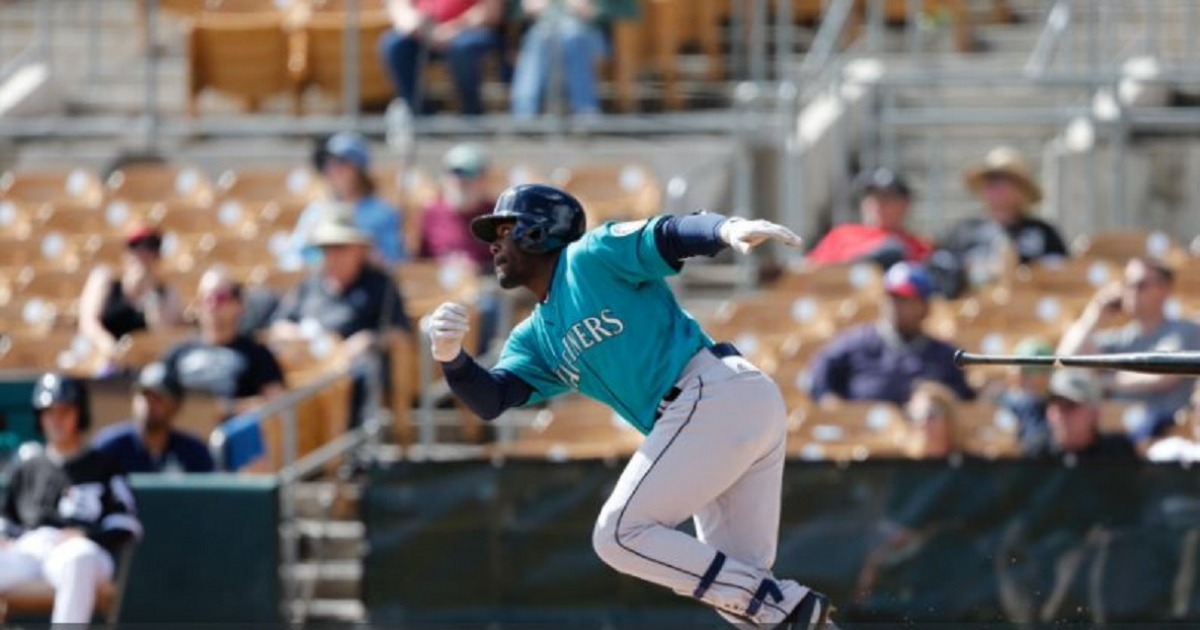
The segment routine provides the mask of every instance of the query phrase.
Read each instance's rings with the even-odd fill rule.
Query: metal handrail
[[[1071,6],[1071,0],[1057,0],[1049,12],[1044,26],[1025,66],[1025,71],[1029,76],[1040,77],[1046,72],[1053,58],[1072,19]]]

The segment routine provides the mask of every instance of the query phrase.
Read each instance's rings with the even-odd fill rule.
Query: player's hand
[[[449,362],[456,358],[462,350],[462,342],[470,328],[467,310],[464,306],[449,301],[438,306],[429,317],[427,326],[430,339],[433,357],[440,362]]]
[[[788,228],[765,220],[748,220],[735,217],[729,219],[722,223],[719,232],[720,238],[741,254],[747,254],[754,247],[770,239],[778,240],[788,246],[797,247],[801,245],[802,239]]]

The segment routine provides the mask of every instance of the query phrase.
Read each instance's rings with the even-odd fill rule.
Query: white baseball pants
[[[602,509],[593,533],[593,546],[601,559],[618,571],[670,588],[680,595],[696,598],[715,608],[726,619],[743,627],[775,628],[810,590],[791,580],[777,580],[771,573],[777,546],[786,438],[786,411],[778,386],[744,358],[736,356],[719,359],[704,349],[689,362],[676,386],[682,392],[665,410],[623,472],[616,487]],[[694,519],[698,539],[675,529],[689,517]]]
[[[91,620],[98,586],[113,577],[114,564],[110,555],[93,541],[84,537],[65,538],[60,529],[45,527],[29,532],[6,544],[0,544],[0,593],[22,582],[44,580],[50,583],[55,591],[54,605],[51,622],[55,624],[88,624]]]

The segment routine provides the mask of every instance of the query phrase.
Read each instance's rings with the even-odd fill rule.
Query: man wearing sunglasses
[[[279,363],[269,349],[256,341],[239,333],[238,323],[242,313],[242,287],[219,267],[208,270],[201,278],[198,289],[200,334],[196,338],[185,341],[170,350],[162,361],[186,389],[210,394],[230,401],[235,410],[252,408],[284,391],[284,377]]]
[[[1167,306],[1174,290],[1174,272],[1166,263],[1149,257],[1138,257],[1127,262],[1122,283],[1105,287],[1098,291],[1079,318],[1068,327],[1058,347],[1058,353],[1066,355],[1078,354],[1156,351],[1200,351],[1200,326],[1193,322],[1168,316]],[[1139,441],[1160,435],[1172,422],[1174,413],[1188,404],[1195,378],[1175,375],[1144,374],[1129,372],[1108,372],[1103,375],[1103,387],[1113,398],[1145,403],[1147,414],[1144,424],[1134,433]],[[1114,328],[1100,329],[1124,317],[1131,318],[1128,324]]]

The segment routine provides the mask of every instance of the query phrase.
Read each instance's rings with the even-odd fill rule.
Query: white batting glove
[[[747,254],[754,247],[770,239],[778,240],[788,246],[797,247],[802,244],[802,239],[788,228],[765,220],[748,220],[735,217],[731,217],[721,224],[719,231],[720,238],[741,254]]]
[[[451,361],[458,357],[462,349],[463,340],[470,329],[467,309],[462,305],[450,302],[446,302],[438,306],[428,318],[427,329],[431,343],[431,353],[434,359],[443,363]]]

